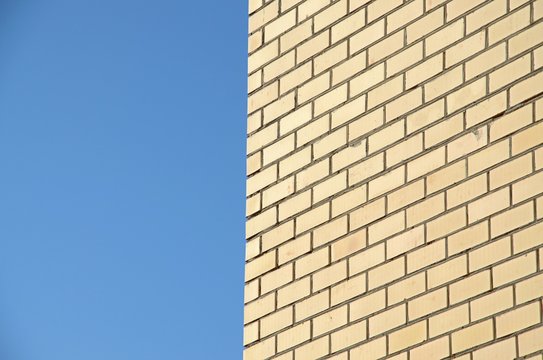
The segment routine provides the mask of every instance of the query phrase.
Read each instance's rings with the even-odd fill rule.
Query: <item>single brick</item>
[[[279,162],[279,177],[282,178],[295,172],[301,169],[311,163],[311,147],[307,147],[294,153]]]
[[[478,128],[471,131],[451,142],[447,146],[447,161],[450,162],[455,160],[483,147],[487,144],[487,126],[482,127]]]
[[[363,185],[356,188],[352,189],[345,193],[339,196],[332,200],[332,217],[336,216],[352,209],[360,205],[364,204],[367,200],[367,192],[366,185]]]
[[[469,262],[470,272],[476,271],[480,269],[496,263],[501,260],[511,256],[511,241],[510,237],[506,237],[496,241],[495,241],[481,248],[474,250],[469,253]]]
[[[526,105],[512,112],[497,119],[491,123],[490,132],[490,140],[494,141],[505,136],[510,134],[521,128],[526,126],[532,122],[532,105]]]
[[[326,203],[305,213],[297,217],[296,222],[296,234],[301,233],[316,226],[321,224],[329,220],[329,210],[330,204]]]
[[[329,248],[326,247],[319,250],[313,252],[297,260],[295,264],[295,270],[296,278],[300,278],[321,268],[329,264]]]
[[[298,190],[302,189],[325,177],[327,177],[330,173],[330,165],[328,159],[317,162],[300,172],[296,176],[296,185]]]
[[[368,287],[370,290],[380,286],[384,285],[393,281],[405,275],[405,259],[402,257],[395,260],[390,261],[369,271],[368,276]]]
[[[429,333],[430,337],[437,336],[451,331],[461,327],[469,323],[469,308],[467,304],[463,305],[448,309],[448,310],[437,315],[432,316],[429,320]]]
[[[310,81],[301,86],[298,90],[298,100],[301,104],[312,98],[322,93],[330,88],[330,73],[328,72],[316,77],[312,78]]]
[[[445,103],[443,99],[435,102],[407,116],[407,133],[409,134],[426,126],[434,122],[439,119],[443,118],[445,114]]]
[[[543,327],[538,327],[538,328],[528,331],[519,335],[518,337],[519,355],[522,356],[532,353],[536,352],[539,350],[543,349]],[[537,360],[537,357],[532,357],[533,360]]]
[[[406,88],[410,89],[417,85],[438,74],[443,71],[444,67],[442,54],[437,54],[418,65],[412,68],[406,72]]]
[[[420,106],[422,103],[422,88],[418,88],[408,92],[396,99],[385,105],[386,117],[387,122],[394,120],[403,116],[414,108]]]
[[[346,188],[347,184],[347,173],[348,172],[344,171],[340,173],[313,187],[313,202],[316,203],[333,195]]]
[[[502,285],[513,281],[528,275],[537,271],[536,256],[535,251],[512,259],[493,267],[492,271],[493,279],[493,286],[498,287]]]
[[[278,248],[278,261],[280,265],[293,260],[311,251],[311,239],[309,234],[307,234],[292,240],[286,243]]]
[[[456,206],[467,202],[487,192],[487,177],[486,173],[476,177],[468,180],[457,185],[447,190],[447,208],[452,208]]]
[[[505,86],[530,73],[531,69],[531,64],[530,55],[526,55],[514,61],[509,63],[495,71],[491,72],[489,76],[489,90],[492,92]]]
[[[348,128],[349,136],[349,142],[357,138],[366,134],[370,131],[375,129],[384,123],[384,106],[383,108],[379,108],[368,113],[353,122],[349,124]]]
[[[528,128],[513,136],[512,139],[512,151],[513,155],[515,155],[526,150],[541,144],[543,137],[543,122],[540,122]]]
[[[261,336],[265,337],[273,333],[283,329],[291,325],[293,321],[293,307],[289,307],[279,310],[265,317],[260,320],[260,328]]]
[[[294,222],[291,220],[275,227],[262,235],[262,250],[266,251],[277,246],[294,237]]]
[[[295,307],[295,321],[299,321],[308,318],[329,308],[329,290],[327,289],[302,301],[296,302]]]
[[[454,68],[443,73],[434,79],[424,85],[425,93],[425,101],[430,101],[437,98],[441,96],[452,89],[462,84],[462,66],[458,66]]]
[[[264,108],[263,113],[263,121],[264,125],[269,123],[284,115],[294,109],[295,105],[295,100],[294,91],[281,97]]]
[[[247,220],[246,225],[246,238],[250,238],[263,230],[276,224],[277,212],[277,208],[273,207]]]
[[[295,346],[304,342],[305,341],[310,339],[311,334],[310,322],[306,321],[280,333],[277,336],[277,351],[281,352],[287,349]]]
[[[350,315],[349,316],[349,321],[354,321],[363,318],[380,310],[385,308],[386,304],[385,297],[385,289],[379,291],[368,294],[360,298],[353,301],[349,304]]]
[[[425,43],[427,56],[432,54],[455,42],[464,36],[464,19],[459,19],[459,20],[449,25],[435,33],[426,38]]]
[[[289,91],[303,83],[311,78],[312,68],[312,63],[308,62],[283,75],[279,78],[280,84],[280,93],[283,94]]]
[[[407,164],[407,181],[410,181],[426,174],[434,170],[439,168],[445,164],[445,147],[443,146],[432,151],[428,152],[421,156],[411,161]]]
[[[487,342],[493,339],[493,330],[492,319],[485,321],[460,330],[456,332],[451,335],[452,347],[453,353],[457,353],[473,347]]]
[[[405,171],[405,167],[402,166],[383,175],[373,180],[369,184],[369,199],[374,198],[389,191],[394,189],[404,184]]]
[[[359,116],[365,112],[366,108],[365,104],[366,102],[366,98],[364,95],[357,98],[346,103],[340,107],[336,109],[331,112],[332,122],[332,128],[335,128]]]
[[[403,91],[403,76],[399,75],[383,84],[372,90],[368,94],[368,110],[390,99],[399,94]]]
[[[497,337],[501,337],[507,335],[517,332],[532,325],[540,323],[541,310],[539,302],[535,302],[518,308],[496,317],[496,333]]]
[[[494,192],[468,204],[468,217],[469,223],[473,223],[510,206],[510,194],[508,188],[504,188],[500,190],[495,192]]]
[[[410,204],[424,197],[424,180],[420,180],[405,186],[387,195],[387,205],[388,211],[394,211],[405,206]]]
[[[368,228],[368,241],[370,245],[388,237],[392,235],[400,232],[405,229],[405,216],[403,212],[400,212],[393,215],[389,215],[384,219],[375,223]]]
[[[331,334],[331,351],[334,352],[345,348],[353,345],[366,339],[367,337],[366,325],[366,321],[360,321],[362,322],[355,323],[341,330],[335,332]]]
[[[408,273],[410,273],[438,262],[445,259],[446,253],[445,241],[443,240],[433,242],[414,251],[407,254],[407,269]]]
[[[414,45],[404,50],[390,58],[386,60],[386,65],[387,77],[394,75],[423,59],[423,42],[419,42]]]
[[[427,223],[427,241],[431,241],[438,238],[446,235],[465,226],[466,224],[466,207],[461,208],[456,210],[445,214],[434,220]]]
[[[332,85],[336,85],[353,76],[366,68],[366,52],[362,52],[350,57],[342,63],[332,68]]]
[[[533,205],[529,203],[513,208],[503,213],[496,215],[491,218],[491,233],[492,237],[494,237],[515,229],[530,222],[534,220],[534,212]]]
[[[366,225],[384,216],[385,214],[385,201],[383,197],[379,199],[367,204],[362,207],[358,209],[353,211],[349,214],[350,230],[356,229]]]
[[[453,258],[442,264],[429,269],[427,272],[428,280],[428,286],[431,288],[436,287],[443,284],[451,281],[467,274],[467,256],[464,255],[459,257]]]
[[[424,272],[422,272],[410,277],[404,279],[389,286],[388,285],[387,292],[388,304],[391,305],[400,302],[424,292],[426,288],[425,281],[426,277]]]
[[[318,336],[325,333],[335,329],[347,323],[347,305],[343,306],[335,309],[325,313],[312,319],[312,323],[313,325],[312,330],[313,336]]]
[[[332,171],[335,172],[348,166],[366,157],[366,139],[361,141],[352,143],[347,147],[332,156]],[[344,172],[347,173],[347,171]]]
[[[478,124],[506,110],[507,104],[507,95],[505,91],[491,97],[487,98],[478,104],[467,109],[466,114],[466,125],[468,128]],[[491,135],[492,133],[492,127],[491,129]]]
[[[543,88],[543,72],[540,72],[535,75],[520,82],[514,85],[510,89],[510,106],[515,105],[542,92]],[[539,24],[543,25],[543,22]],[[541,30],[543,31],[543,26]]]
[[[292,283],[282,288],[277,291],[277,306],[282,307],[286,305],[291,304],[305,297],[310,295],[310,279],[311,278],[307,277]]]
[[[425,200],[412,206],[408,208],[406,212],[407,218],[407,226],[410,227],[418,224],[429,219],[434,216],[445,211],[445,193],[441,193],[425,199]]]
[[[353,13],[333,26],[331,30],[332,44],[350,35],[356,31],[365,27],[365,21],[366,9],[364,8],[360,10]]]
[[[313,37],[306,42],[300,45],[296,49],[297,59],[297,63],[299,64],[311,57],[319,53],[330,45],[329,36],[329,32],[325,31],[318,35]]]
[[[469,276],[461,280],[454,283],[449,286],[449,294],[450,304],[454,304],[476,296],[490,290],[492,286],[491,283],[490,270],[482,272],[480,272]],[[470,265],[471,268],[471,262]]]
[[[385,260],[385,248],[384,244],[379,244],[369,248],[353,256],[349,260],[349,274],[357,274],[384,262]]]
[[[486,78],[482,78],[468,85],[463,87],[456,91],[447,95],[447,109],[448,113],[451,113],[474,102],[487,94],[486,90],[487,86],[486,82],[487,82]]]
[[[404,137],[404,120],[396,122],[371,135],[368,140],[368,149],[369,153],[373,153],[387,146]]]
[[[399,163],[417,154],[418,153],[422,152],[423,142],[423,134],[418,134],[418,135],[411,137],[386,151],[387,167],[390,167]]]
[[[448,244],[448,254],[453,255],[461,252],[467,249],[471,248],[488,240],[489,238],[488,221],[484,221],[477,224],[473,225],[466,229],[449,236],[447,244]]]
[[[386,64],[382,63],[375,66],[370,69],[363,72],[359,75],[353,78],[349,82],[351,96],[355,96],[362,93],[367,91],[368,89],[381,82],[385,79],[385,65]]]
[[[493,344],[477,350],[473,352],[473,360],[494,359],[512,359],[516,358],[516,343],[514,338],[510,338]]]
[[[543,192],[543,172],[539,171],[541,172],[535,174],[516,183],[512,185],[513,204],[520,202],[529,198],[534,197],[542,192]]]
[[[513,307],[513,293],[512,286],[492,293],[488,295],[478,298],[472,301],[470,305],[471,317],[472,321],[476,321],[481,319],[495,314],[509,308]]]
[[[313,340],[309,343],[295,349],[294,351],[296,358],[303,359],[307,358],[311,358],[315,359],[327,355],[329,352],[329,339],[326,335],[326,337],[322,337],[316,340]]]
[[[383,37],[385,34],[385,23],[384,19],[383,19],[369,26],[367,26],[359,32],[349,38],[349,46],[350,54],[355,53],[367,47]]]
[[[353,277],[335,285],[331,289],[331,305],[333,306],[360,295],[366,292],[366,274],[362,274],[357,276]]]
[[[356,184],[365,180],[374,175],[379,173],[384,170],[384,153],[380,153],[369,158],[369,159],[362,162],[348,169],[349,186]]]
[[[278,207],[279,217],[279,221],[282,221],[294,215],[307,209],[311,206],[311,191],[306,191],[302,193],[299,193],[293,197],[280,203]]]
[[[460,114],[455,115],[431,127],[424,132],[425,147],[429,148],[442,142],[449,139],[455,135],[462,132],[464,127],[464,117],[462,113],[458,113]]]
[[[386,249],[387,259],[393,258],[408,251],[421,245],[424,243],[424,226],[422,225],[405,232],[390,239],[386,242]],[[408,262],[409,264],[409,257]]]
[[[407,27],[406,29],[407,35],[407,42],[412,43],[417,40],[443,25],[444,17],[444,11],[443,7],[442,7],[424,15],[423,17]]]
[[[348,230],[347,215],[346,215],[323,225],[313,230],[313,246],[318,247],[328,243],[346,234],[347,234]]]
[[[421,321],[405,328],[403,328],[388,335],[389,343],[389,351],[392,353],[422,342],[426,340],[428,335],[426,328],[426,321]]]
[[[302,42],[307,39],[311,37],[312,33],[312,21],[307,21],[300,24],[284,34],[279,39],[281,51],[285,52],[294,48]]]
[[[513,248],[515,254],[538,246],[543,244],[543,237],[540,235],[543,234],[543,222],[539,222],[538,224],[532,225],[513,235]]]
[[[507,10],[507,0],[495,0],[480,8],[466,16],[466,29],[468,33],[470,33],[486,25],[496,19],[506,14]]]
[[[327,133],[330,129],[329,123],[330,123],[328,114],[311,121],[308,125],[301,128],[296,132],[297,142],[297,146],[300,147]],[[309,107],[312,104],[308,104]]]
[[[397,306],[380,313],[369,318],[369,336],[372,337],[389,331],[390,330],[406,323],[406,304],[402,304]]]
[[[455,65],[464,60],[468,57],[481,51],[485,48],[485,31],[481,31],[464,39],[456,44],[445,50],[445,65],[447,69]]]
[[[408,305],[408,309],[409,321],[414,320],[447,307],[447,289],[446,287],[426,294],[422,296],[409,301]]]
[[[314,105],[314,111],[315,115],[319,115],[344,102],[347,100],[347,84],[345,84],[321,96],[315,100]]]
[[[332,255],[332,261],[335,261],[341,259],[358,251],[363,248],[367,245],[366,233],[365,229],[353,233],[336,242],[333,243],[331,247]]]
[[[470,60],[465,64],[466,72],[466,81],[476,77],[498,65],[506,60],[506,45],[503,43],[486,51],[481,54]]]
[[[344,126],[318,141],[313,145],[314,157],[319,158],[343,146],[347,143],[347,130]]]
[[[288,196],[289,195],[294,193],[294,177],[290,177],[282,181],[277,184],[272,186],[263,192],[262,199],[262,203],[264,207],[266,207]]]

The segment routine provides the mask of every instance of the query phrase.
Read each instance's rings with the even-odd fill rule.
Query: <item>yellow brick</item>
[[[407,164],[407,181],[410,181],[426,174],[429,172],[441,167],[445,164],[445,147],[442,147],[426,153],[422,156],[415,159],[411,161]]]
[[[522,356],[532,353],[536,352],[543,348],[543,327],[538,327],[538,328],[531,330],[519,335],[518,337],[519,355]],[[537,356],[529,359],[536,360],[541,359],[541,355]]]
[[[383,197],[366,205],[354,211],[349,214],[350,226],[351,230],[361,227],[383,216],[385,211],[385,201]]]
[[[534,153],[535,153],[535,166],[536,170],[543,168],[543,148],[538,148],[540,149],[536,149]],[[543,102],[540,103],[543,105]]]
[[[485,31],[480,31],[480,32],[465,38],[465,39],[445,50],[445,63],[446,69],[464,60],[468,57],[481,51],[485,48]]]
[[[492,122],[490,129],[490,141],[494,141],[505,136],[510,134],[523,127],[526,126],[532,122],[532,105],[526,105],[510,113],[499,118]]]
[[[472,321],[479,320],[488,316],[493,315],[504,310],[513,306],[513,295],[512,286],[504,289],[497,291],[483,297],[478,298],[472,301],[470,305],[471,317]]]
[[[443,56],[439,54],[428,59],[422,63],[412,68],[406,72],[406,88],[411,88],[421,83],[439,73],[443,71],[444,67],[443,60]]]
[[[251,218],[246,222],[246,238],[250,238],[263,230],[276,224],[277,212],[275,207],[262,212],[262,213]]]
[[[447,140],[457,134],[462,132],[464,124],[463,114],[460,113],[441,122],[431,127],[424,132],[425,142],[425,147],[428,148]]]
[[[402,27],[409,22],[410,22],[423,14],[423,0],[415,0],[400,8],[388,15],[387,20],[387,34],[397,29]]]
[[[478,5],[484,2],[484,0],[455,0],[450,2],[446,5],[447,15],[447,22],[459,16],[469,12],[469,11]]]
[[[519,253],[526,250],[543,244],[543,237],[539,236],[543,233],[543,222],[538,223],[530,226],[522,231],[518,232],[513,235],[513,244],[514,254]]]
[[[423,43],[419,42],[388,59],[387,59],[386,63],[387,77],[394,75],[412,65],[418,62],[423,59]]]
[[[538,172],[540,173],[535,174],[516,183],[512,187],[513,203],[515,204],[531,197],[534,197],[543,191],[543,172]]]
[[[263,192],[262,201],[264,208],[280,200],[293,193],[294,193],[294,178],[290,177],[279,183],[269,188]]]
[[[328,26],[339,19],[347,14],[347,0],[339,0],[334,4],[326,9],[315,16],[313,20],[314,24],[314,31],[316,32]]]
[[[385,261],[385,249],[384,244],[380,244],[369,248],[353,256],[349,260],[349,274],[357,274],[364,271]]]
[[[519,54],[524,51],[536,45],[542,41],[540,35],[543,31],[543,23],[539,23],[530,27],[526,30],[508,40],[509,50],[509,58]]]
[[[474,297],[491,289],[491,284],[490,271],[485,271],[470,276],[452,284],[449,287],[449,292],[450,304],[455,304],[469,298]],[[470,262],[470,269],[472,264]],[[471,256],[470,259],[471,262]]]
[[[504,189],[497,191],[479,199],[468,204],[468,217],[469,223],[472,223],[489,216],[494,213],[509,207],[510,203],[509,188],[504,188]]]
[[[448,213],[428,223],[427,224],[427,241],[431,241],[461,228],[466,225],[466,208],[461,208]]]
[[[296,12],[297,11],[293,10],[285,14],[282,14],[280,17],[266,25],[264,28],[265,42],[268,42],[282,33],[296,25]]]
[[[332,262],[343,258],[367,246],[366,232],[365,229],[360,231],[353,233],[338,241],[332,244],[331,248],[332,254]]]
[[[295,321],[299,321],[305,319],[314,315],[328,308],[329,308],[329,290],[324,290],[326,291],[321,292],[295,304]]]
[[[319,162],[317,162],[296,175],[296,180],[297,190],[302,189],[323,178],[330,174],[330,169],[329,162],[327,159]]]
[[[350,80],[349,84],[350,86],[351,96],[355,96],[363,92],[377,84],[381,82],[385,79],[385,68],[384,63],[382,63],[370,69],[363,72],[359,75]],[[361,114],[365,108],[360,112],[358,113]]]
[[[392,10],[402,5],[402,0],[378,0],[371,3],[368,7],[368,21],[370,22],[378,18]]]
[[[261,277],[261,293],[266,293],[275,289],[292,281],[293,279],[293,264],[288,264],[268,273]]]
[[[294,92],[281,97],[264,108],[263,115],[263,121],[264,125],[265,125],[273,121],[294,109],[295,105],[295,99]]]
[[[248,8],[249,14],[251,14],[255,11],[259,9],[262,5],[262,0],[251,0],[249,1],[248,2]]]
[[[293,320],[293,307],[287,307],[263,318],[260,321],[260,328],[261,336],[265,337],[273,333],[283,329],[292,324]]]
[[[451,113],[474,102],[479,99],[486,95],[486,78],[482,78],[448,95],[447,96],[447,111]]]
[[[347,216],[343,216],[330,222],[323,225],[313,231],[313,246],[318,247],[328,243],[348,233],[348,229]]]
[[[486,51],[472,59],[465,64],[466,72],[466,79],[468,80],[478,76],[483,73],[503,62],[506,60],[506,45],[503,43]]]
[[[514,229],[533,221],[534,217],[534,212],[533,205],[529,203],[516,207],[492,217],[491,220],[491,233],[492,237],[497,236]]]
[[[325,32],[313,37],[306,42],[298,46],[296,50],[297,54],[297,62],[298,64],[319,53],[330,45],[329,40],[329,34],[327,30]]]
[[[404,120],[396,122],[375,133],[369,137],[368,142],[369,153],[373,153],[387,146],[404,137]]]
[[[402,166],[383,175],[373,180],[369,184],[369,200],[374,198],[398,187],[404,184],[405,171],[405,167]]]
[[[466,114],[466,125],[468,128],[478,124],[506,110],[507,104],[507,95],[505,91],[496,95],[486,99],[476,105],[471,107],[467,109]],[[492,127],[491,129],[491,135],[492,133]]]
[[[329,264],[329,248],[323,248],[313,252],[297,260],[295,264],[295,272],[296,278],[300,278],[321,268]]]
[[[413,360],[440,359],[449,357],[449,336],[445,336],[438,339],[417,347],[411,350],[410,351],[410,359]]]
[[[259,255],[260,253],[260,238],[255,238],[246,242],[246,252],[245,261],[250,260]]]
[[[269,62],[275,58],[279,55],[279,44],[277,40],[276,40],[254,52],[248,57],[248,73],[250,74],[265,64]]]
[[[543,122],[539,122],[539,123],[517,134],[512,137],[512,151],[513,155],[515,155],[526,150],[539,145],[543,142]]]
[[[296,220],[296,233],[298,234],[303,232],[314,227],[323,223],[329,219],[329,202],[311,210],[299,216]]]
[[[244,310],[244,324],[247,324],[268,314],[275,310],[275,293],[270,293],[270,294],[260,298],[250,303],[245,305]]]
[[[356,9],[361,7],[362,6],[371,1],[372,0],[350,0],[349,3],[349,11],[351,11],[351,12]]]
[[[438,6],[447,1],[448,0],[425,0],[426,4],[426,8],[427,10],[431,10],[433,8]]]
[[[282,178],[294,172],[299,170],[311,162],[311,148],[306,148],[289,156],[283,160],[279,164],[279,177]]]
[[[418,224],[438,214],[443,212],[445,209],[445,193],[441,193],[434,196],[426,198],[425,200],[407,209],[406,213],[407,215],[407,226],[410,227]]]
[[[454,187],[447,190],[447,208],[451,208],[455,207],[460,204],[464,203],[487,192],[487,177],[485,173],[481,175],[464,182]]]
[[[366,134],[370,131],[377,128],[384,123],[384,108],[380,108],[366,114],[348,125],[349,141],[351,141],[357,138]]]
[[[487,144],[487,128],[488,127],[485,126],[475,129],[459,138],[451,142],[447,146],[448,153],[447,156],[447,161],[450,162],[455,160],[483,147]]]
[[[335,85],[353,76],[366,68],[366,52],[362,52],[356,55],[351,56],[344,62],[336,66],[332,70],[332,84]]]
[[[462,76],[462,66],[458,66],[442,74],[424,85],[425,93],[425,101],[429,101],[439,97],[445,93],[458,86],[463,83]]]
[[[259,111],[247,116],[247,134],[249,134],[253,133],[262,126],[262,112]],[[249,141],[247,141],[247,148],[249,148]]]
[[[506,14],[507,10],[507,0],[495,0],[484,6],[469,14],[466,18],[466,29],[468,33],[470,33],[476,30],[498,18]]]
[[[301,359],[316,359],[328,354],[329,346],[329,337],[323,337],[317,340],[313,340],[309,343],[295,349],[295,354],[296,358]]]
[[[349,351],[350,359],[361,359],[374,360],[382,358],[386,353],[386,336],[381,336],[383,337],[371,341],[352,349]]]
[[[509,237],[506,237],[473,251],[469,253],[470,272],[472,272],[482,268],[490,265],[508,257],[511,256],[511,242]]]
[[[303,1],[304,0],[283,0],[280,5],[281,5],[281,11],[282,13]]]
[[[393,258],[410,250],[423,244],[424,242],[424,227],[425,226],[421,225],[406,232],[400,235],[394,237],[388,240],[386,244],[387,248],[387,259]],[[409,263],[409,257],[408,260]]]
[[[393,281],[405,275],[405,261],[403,257],[397,259],[384,264],[373,269],[369,271],[368,276],[368,287],[370,290],[380,286],[384,285]]]
[[[290,30],[280,37],[279,42],[280,40],[280,46],[282,53],[292,49],[305,40],[312,36],[312,21],[307,21]]]
[[[262,247],[263,251],[266,251],[277,246],[294,237],[294,223],[291,219],[291,221],[287,222],[275,227],[269,231],[263,234],[262,239]]]
[[[447,311],[434,316],[429,319],[429,335],[432,337],[443,334],[463,326],[469,323],[469,309],[468,305],[463,305],[447,310]]]
[[[415,251],[407,254],[407,268],[408,274],[412,272],[438,262],[444,259],[446,255],[445,240],[439,240],[426,245]]]
[[[426,288],[425,279],[425,273],[423,272],[410,277],[404,279],[391,285],[387,288],[388,296],[388,303],[389,305],[398,303],[412,297],[424,292]]]
[[[344,168],[366,157],[366,140],[359,141],[352,143],[347,147],[332,156],[332,171],[335,172]]]
[[[419,20],[408,26],[406,30],[407,34],[407,42],[411,43],[415,41],[443,25],[444,14],[444,10],[442,7],[429,13],[424,16]]]
[[[514,333],[535,324],[540,323],[541,310],[540,309],[540,302],[535,302],[516,309],[496,317],[496,333],[497,337],[500,337]]]
[[[263,107],[274,101],[278,96],[278,83],[277,81],[261,89],[250,95],[248,101],[248,112],[250,113]]]
[[[311,251],[311,241],[310,236],[311,235],[307,234],[288,242],[284,245],[280,246],[278,250],[278,258],[279,264],[283,264]]]
[[[331,305],[333,306],[360,295],[366,292],[366,274],[362,274],[351,278],[336,285],[331,288]]]
[[[313,336],[317,336],[335,329],[347,323],[347,305],[341,307],[328,312],[321,315],[317,317],[312,320],[313,326]]]
[[[311,322],[307,321],[282,332],[277,335],[277,351],[281,352],[287,349],[295,346],[304,342],[305,341],[310,339],[311,333],[310,323]]]
[[[296,132],[297,136],[297,146],[299,147],[304,145],[312,141],[318,137],[328,132],[330,128],[329,125],[329,116],[328,114],[316,119],[317,120],[312,120],[309,124],[300,129]]]
[[[441,288],[441,289],[428,293],[422,296],[409,301],[408,306],[409,310],[408,313],[410,321],[421,317],[437,311],[446,307],[447,307],[447,288]]]
[[[330,73],[328,72],[314,78],[305,84],[301,86],[298,90],[298,101],[301,103],[305,102],[310,99],[322,93],[330,88]]]
[[[351,325],[339,331],[335,332],[331,334],[331,351],[334,352],[345,348],[353,345],[366,339],[367,338],[366,327],[366,321],[362,321]]]
[[[246,326],[244,326],[243,337],[243,344],[246,345],[256,341],[259,339],[258,330],[258,322],[254,322]]]
[[[251,33],[271,20],[275,18],[279,15],[279,8],[278,3],[272,2],[266,6],[255,13],[249,16],[249,20],[248,25],[249,29],[249,33]]]
[[[307,277],[295,282],[288,285],[278,290],[277,295],[277,306],[280,307],[293,303],[304,297],[308,296],[310,293],[310,281],[309,277]]]
[[[332,218],[362,204],[366,202],[367,198],[366,192],[367,194],[366,186],[364,185],[351,190],[344,194],[339,196],[332,200]]]
[[[517,104],[540,93],[543,89],[543,72],[540,72],[535,75],[521,82],[514,85],[510,88],[510,107]],[[539,24],[543,25],[543,22]],[[543,31],[543,26],[541,30]]]
[[[378,42],[370,47],[368,51],[368,64],[370,65],[378,62],[384,58],[401,49],[404,45],[404,38],[403,31],[400,31]]]
[[[440,50],[458,40],[464,35],[464,20],[460,19],[444,28],[426,38],[425,44],[426,48],[426,54],[429,55]]]
[[[308,63],[304,64],[289,72],[281,76],[280,81],[280,93],[283,94],[291,90],[311,78],[312,65],[309,61]]]
[[[349,321],[353,321],[367,316],[373,313],[385,308],[386,304],[385,299],[385,291],[384,289],[377,292],[374,292],[363,297],[353,301],[349,304],[350,312]]]
[[[530,55],[528,54],[508,64],[493,72],[489,76],[489,90],[492,92],[505,86],[530,73],[531,69],[531,64]]]
[[[365,8],[364,8],[356,12],[352,13],[347,17],[332,27],[331,32],[332,40],[332,44],[350,35],[354,32],[365,27]]]
[[[355,53],[382,38],[385,34],[385,24],[384,19],[366,27],[361,31],[349,38],[349,48],[351,54]]]
[[[337,130],[316,142],[313,147],[314,153],[315,158],[319,158],[324,155],[343,146],[347,143],[347,132],[345,127],[344,127]]]
[[[316,74],[320,73],[328,69],[344,59],[346,59],[348,50],[347,47],[347,43],[346,41],[326,51],[321,55],[317,56],[313,61],[314,65],[314,70]]]
[[[244,285],[244,304],[246,304],[251,301],[256,299],[259,295],[259,279],[256,279]]]
[[[404,230],[405,228],[405,216],[403,212],[400,212],[393,215],[389,215],[384,219],[372,225],[368,229],[368,236],[369,244],[375,243],[392,235]]]
[[[306,19],[319,11],[330,4],[330,0],[305,0],[298,8],[298,21],[300,22]]]
[[[414,108],[420,106],[422,103],[422,88],[418,88],[409,92],[390,102],[385,106],[386,112],[386,121],[388,122],[396,119],[403,116]]]
[[[427,271],[428,281],[428,286],[432,288],[443,284],[467,274],[467,256],[462,256],[452,259],[451,259],[444,263],[435,267],[431,268]]]
[[[394,211],[405,206],[410,204],[424,197],[424,183],[423,179],[418,181],[410,184],[403,187],[398,190],[387,195],[387,203],[388,211]]]
[[[267,358],[275,354],[275,337],[273,337],[263,340],[250,347],[243,349],[243,360],[256,360],[260,359]]]
[[[488,222],[484,221],[452,235],[448,236],[448,252],[449,256],[453,255],[475,246],[488,240],[489,239]]]
[[[516,344],[514,338],[510,338],[505,340],[488,346],[473,352],[473,359],[476,360],[490,359],[503,360],[512,359],[516,358]]]
[[[248,156],[246,164],[247,170],[247,175],[251,175],[257,171],[261,168],[261,151],[250,156]]]
[[[412,325],[394,332],[389,335],[389,351],[392,353],[422,342],[427,339],[426,321],[421,321]]]
[[[451,335],[452,349],[453,353],[457,353],[478,345],[489,341],[493,339],[493,329],[492,320],[490,320],[476,324],[458,331]]]
[[[494,287],[498,287],[502,285],[531,274],[537,270],[536,257],[535,251],[512,259],[506,262],[492,268],[493,276],[493,283]]]
[[[406,305],[402,304],[391,309],[387,309],[386,311],[373,316],[369,318],[369,336],[372,337],[381,334],[406,323]]]
[[[351,186],[365,180],[374,175],[384,170],[384,153],[380,153],[348,169],[349,186]]]
[[[309,208],[311,205],[311,191],[306,191],[297,195],[284,201],[279,204],[279,222]]]
[[[524,8],[509,15],[503,19],[492,25],[488,27],[489,41],[490,44],[493,44],[499,41],[525,27],[529,25],[530,21],[530,11],[529,7],[524,7]]]
[[[347,182],[347,173],[348,172],[344,171],[321,183],[320,183],[313,188],[313,202],[316,203],[333,195],[346,188]]]
[[[445,116],[445,104],[444,100],[440,100],[431,104],[412,114],[407,116],[407,133],[409,134],[430,124],[441,118]]]
[[[347,99],[347,84],[345,84],[321,96],[315,100],[314,105],[314,111],[315,115],[319,115],[346,101]]]
[[[259,88],[262,86],[262,70],[258,70],[258,71],[250,75],[249,74],[247,85],[248,89],[248,93],[250,93]]]

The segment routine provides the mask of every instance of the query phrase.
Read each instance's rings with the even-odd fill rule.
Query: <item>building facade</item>
[[[543,0],[249,0],[246,254],[244,321],[244,359],[435,359],[543,359]]]

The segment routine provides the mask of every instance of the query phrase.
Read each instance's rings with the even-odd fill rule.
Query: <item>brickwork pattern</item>
[[[249,21],[246,246],[244,328],[244,359],[428,359],[543,359],[543,0],[249,0]]]

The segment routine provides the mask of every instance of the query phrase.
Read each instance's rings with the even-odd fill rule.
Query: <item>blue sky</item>
[[[0,358],[5,360],[236,359],[241,357],[242,337],[246,99],[246,1],[112,0],[5,0],[0,2]]]

